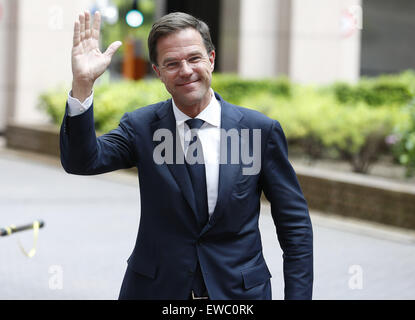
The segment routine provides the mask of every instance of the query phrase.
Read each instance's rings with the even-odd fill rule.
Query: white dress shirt
[[[214,211],[216,205],[218,194],[219,172],[220,150],[221,104],[215,97],[212,89],[210,89],[212,97],[208,106],[195,117],[205,121],[205,122],[199,130],[198,134],[203,150],[206,175],[207,191],[209,218]],[[172,99],[173,110],[176,121],[176,126],[178,131],[181,144],[185,155],[191,138],[190,127],[184,122],[191,118],[185,114],[180,110]],[[83,113],[92,105],[93,97],[93,92],[82,104],[78,99],[71,97],[71,91],[68,95],[68,116],[75,116]]]
[[[208,106],[194,118],[196,118],[206,121],[199,130],[198,133],[199,138],[202,145],[204,160],[206,174],[207,194],[209,216],[211,216],[215,208],[218,195],[219,169],[220,153],[220,138],[221,116],[221,108],[220,104],[215,97],[211,88],[212,97]],[[184,122],[191,118],[182,112],[176,105],[172,98],[173,110],[176,121],[176,126],[179,133],[181,144],[185,154],[187,154],[187,148],[191,139],[191,134],[189,126]]]

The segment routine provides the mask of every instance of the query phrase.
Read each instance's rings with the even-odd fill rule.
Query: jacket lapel
[[[179,138],[175,139],[178,135],[175,117],[172,108],[171,98],[156,111],[157,114],[160,119],[152,124],[152,133],[159,129],[168,129],[173,135],[173,164],[166,164],[181,190],[185,198],[192,209],[197,220],[196,203],[189,174],[184,161],[184,156],[181,144]],[[177,163],[176,159],[183,159]],[[158,142],[154,142],[154,147],[155,147]]]
[[[231,145],[230,140],[226,144],[221,135],[220,148],[221,158],[224,153],[228,154],[226,163],[221,163],[219,167],[218,197],[215,209],[208,223],[202,231],[202,234],[209,230],[219,219],[223,214],[229,200],[231,191],[232,191],[235,181],[241,169],[241,160],[236,164],[231,164],[230,158],[231,150]],[[235,107],[223,100],[221,96],[216,93],[215,94],[221,105],[221,128],[227,132],[231,129],[237,129],[239,136],[239,143],[241,139],[240,133],[242,128],[246,128],[239,122],[242,118],[242,113],[235,108]]]

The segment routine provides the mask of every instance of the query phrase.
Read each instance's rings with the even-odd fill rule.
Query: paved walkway
[[[136,176],[123,172],[87,177],[73,176],[65,173],[56,159],[0,148],[0,226],[18,225],[42,218],[47,225],[39,233],[37,254],[31,259],[24,256],[18,247],[18,238],[26,249],[30,249],[33,240],[31,232],[23,232],[12,236],[0,238],[0,299],[117,299],[126,265],[126,261],[134,246],[139,220],[138,182]],[[314,299],[415,299],[415,232],[366,223],[312,212],[311,215],[314,229],[315,267]],[[273,299],[283,299],[282,258],[268,204],[264,204],[260,221],[265,256],[272,275]]]

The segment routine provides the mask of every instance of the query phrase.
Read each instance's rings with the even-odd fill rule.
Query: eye
[[[200,62],[202,58],[199,56],[195,56],[191,57],[188,61],[191,63],[196,63]]]
[[[165,66],[165,68],[170,69],[174,69],[178,67],[179,66],[179,62],[175,61],[174,61],[167,63]]]

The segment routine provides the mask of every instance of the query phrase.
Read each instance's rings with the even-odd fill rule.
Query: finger
[[[85,38],[85,16],[82,14],[79,15],[80,29],[80,41],[83,41]]]
[[[122,44],[120,41],[115,41],[110,45],[104,53],[106,55],[111,58],[114,54],[119,48]]]
[[[78,46],[78,45],[80,42],[80,26],[79,21],[75,21],[74,26],[73,44],[74,47]]]
[[[92,31],[92,37],[97,40],[99,40],[100,31],[101,17],[100,13],[97,11],[96,10],[94,17],[94,19]]]
[[[90,38],[91,34],[91,17],[89,12],[87,11],[85,11],[85,38],[88,39]]]

